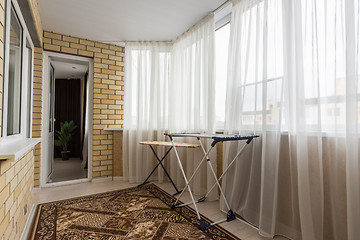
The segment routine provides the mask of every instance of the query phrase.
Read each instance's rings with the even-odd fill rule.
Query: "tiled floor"
[[[71,180],[87,178],[87,169],[83,169],[81,166],[82,160],[79,159],[81,158],[71,158],[68,160],[61,160],[61,158],[55,158],[54,160],[54,164],[52,178],[51,177],[52,182],[56,182],[67,181]]]
[[[37,189],[35,190],[34,197],[35,203],[40,203],[54,201],[86,195],[121,189],[136,186],[136,184],[131,184],[121,181],[107,181],[109,182],[93,183],[83,183],[49,188]],[[233,221],[223,223],[220,225],[241,239],[246,240],[259,240],[268,239],[259,235],[257,229],[240,220],[237,219]],[[198,205],[199,212],[214,221],[220,220],[225,218],[225,214],[220,211],[218,201],[204,202]],[[156,184],[169,193],[173,193],[174,191],[170,183]],[[184,202],[189,202],[190,198],[189,193],[184,193],[181,199]],[[282,240],[287,240],[287,238],[277,236],[273,239]]]

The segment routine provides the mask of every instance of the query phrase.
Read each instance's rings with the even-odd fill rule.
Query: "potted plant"
[[[69,123],[68,121],[62,122],[60,124],[60,130],[57,130],[56,133],[55,133],[58,139],[54,141],[55,146],[61,147],[62,151],[61,150],[62,160],[67,160],[69,159],[70,151],[68,151],[68,147],[71,140],[74,134],[74,132],[77,127],[72,119]]]

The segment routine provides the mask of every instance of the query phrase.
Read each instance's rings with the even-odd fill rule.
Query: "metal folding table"
[[[251,142],[253,138],[260,137],[257,135],[250,135],[246,136],[240,135],[213,134],[188,133],[163,133],[168,136],[174,149],[178,162],[181,171],[184,178],[186,184],[180,195],[177,198],[175,202],[172,206],[172,208],[177,208],[193,204],[200,224],[200,229],[204,230],[209,228],[217,224],[227,221],[231,221],[235,219],[235,215],[232,210],[231,210],[220,185],[220,181],[224,176],[246,146]],[[173,141],[177,137],[188,137],[197,138],[202,149],[204,153],[204,156],[198,165],[191,177],[188,179],[184,171],[176,146],[177,143]],[[236,155],[230,162],[219,178],[218,179],[210,161],[209,155],[211,151],[215,146],[218,142],[233,141],[239,141],[241,140],[246,141],[244,145]],[[228,210],[226,218],[222,220],[210,223],[207,221],[201,218],[196,203],[200,203],[204,201],[215,186],[219,186],[220,192],[223,197],[225,204]],[[195,200],[189,184],[193,179],[195,175],[198,171],[201,165],[206,159],[212,173],[216,181],[215,183],[206,194],[206,195],[196,201]],[[191,202],[182,204],[178,204],[178,202],[184,192],[188,188],[191,199]],[[212,139],[211,147],[206,151],[201,141],[202,138],[207,139]]]
[[[171,182],[176,191],[175,195],[179,193],[181,193],[180,192],[174,183],[166,169],[162,163],[166,157],[173,148],[174,147],[194,148],[197,148],[201,146],[199,144],[185,143],[180,143],[178,142],[174,144],[170,142],[160,141],[143,141],[138,144],[147,145],[151,148],[151,149],[155,156],[158,162],[158,163],[147,177],[142,184],[138,185],[139,186],[149,183],[149,179],[155,171],[159,166],[160,165],[164,171],[166,175]],[[153,147],[154,146],[159,146],[170,147],[161,159],[158,156]]]

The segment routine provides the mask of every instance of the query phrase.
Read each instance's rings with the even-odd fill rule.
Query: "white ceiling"
[[[52,58],[51,64],[54,66],[55,72],[55,78],[58,79],[79,79],[85,76],[85,74],[88,70],[88,64],[84,62],[69,59],[63,60],[65,59]]]
[[[174,39],[180,35],[208,14],[223,4],[227,0],[38,0],[42,22],[44,30],[56,32],[83,38],[104,42],[143,41],[169,41]]]

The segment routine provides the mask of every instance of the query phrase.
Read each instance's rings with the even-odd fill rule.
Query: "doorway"
[[[92,133],[92,84],[92,59],[69,55],[50,52],[44,52],[43,105],[43,117],[42,132],[48,134],[42,134],[42,152],[40,182],[41,187],[47,186],[69,184],[79,182],[90,181],[91,177],[92,147],[91,143]]]

